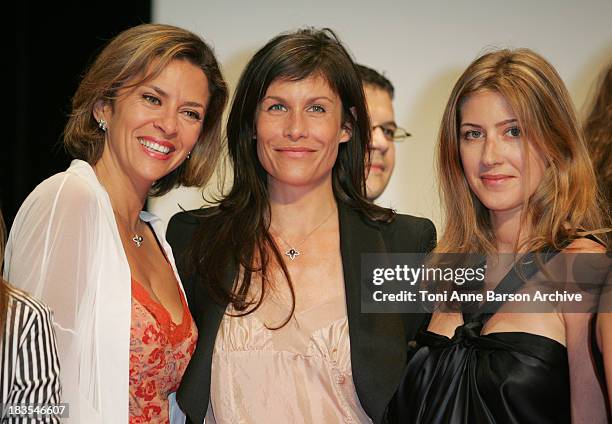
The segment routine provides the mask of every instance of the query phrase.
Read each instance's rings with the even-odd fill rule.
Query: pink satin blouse
[[[224,316],[217,334],[212,363],[211,382],[211,397],[206,422],[219,424],[242,423],[372,423],[359,402],[352,378],[349,332],[344,293],[334,293],[319,303],[311,304],[295,313],[292,319],[282,329],[270,330],[265,326],[277,326],[286,316],[287,308],[269,301],[254,313],[241,317]],[[227,308],[229,313],[233,311],[231,305]]]

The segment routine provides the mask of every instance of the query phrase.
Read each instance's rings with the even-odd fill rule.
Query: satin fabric
[[[263,313],[266,308],[242,317],[233,317],[227,314],[223,317],[217,336],[212,361],[211,402],[205,423],[229,424],[234,423],[372,423],[363,409],[356,394],[351,368],[349,331],[343,292],[330,299],[303,311],[298,311],[284,327],[274,330],[266,329],[266,324],[277,324],[267,317],[275,314]],[[235,313],[230,306],[227,313]]]
[[[463,315],[464,324],[457,327],[452,338],[421,329],[416,338],[418,349],[408,363],[400,386],[388,409],[388,418],[391,423],[418,424],[474,424],[515,423],[562,424],[571,422],[570,399],[570,381],[567,348],[555,340],[543,336],[524,332],[500,332],[481,335],[482,327],[493,314],[477,312]],[[538,265],[530,253],[525,258],[520,277],[514,267],[495,288],[496,293],[514,293],[520,290],[528,280],[538,272]],[[558,251],[548,250],[544,256],[546,264],[557,255]],[[505,304],[497,302],[494,311],[498,310]]]
[[[482,324],[478,322],[469,322],[457,328],[453,339],[427,331],[421,332],[417,337],[417,342],[422,346],[409,363],[389,417],[391,422],[432,424],[439,423],[451,424],[506,423],[570,423],[569,369],[566,348],[556,341],[539,335],[518,332],[494,333],[480,336]]]
[[[343,307],[347,314],[352,378],[359,401],[367,415],[376,423],[381,423],[386,409],[400,381],[407,360],[407,349],[424,319],[423,315],[413,314],[402,316],[396,314],[361,314],[361,258],[363,253],[403,252],[407,253],[428,252],[435,246],[435,228],[429,220],[405,215],[397,215],[392,223],[375,222],[366,218],[357,211],[339,201],[340,249],[343,270],[345,299]],[[212,299],[209,292],[201,280],[191,269],[187,261],[194,232],[199,231],[208,235],[207,229],[223,222],[222,214],[215,214],[212,208],[204,218],[201,211],[182,212],[174,216],[169,223],[167,235],[176,257],[192,312],[199,330],[198,345],[186,371],[177,394],[178,403],[188,416],[187,423],[202,424],[210,401],[211,363],[216,338],[227,306],[227,302],[217,303]],[[234,262],[227,265],[224,278],[220,282],[226,290],[231,290],[238,268]],[[215,247],[213,240],[203,240],[204,245]]]

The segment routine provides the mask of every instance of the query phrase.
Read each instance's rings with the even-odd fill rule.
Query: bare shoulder
[[[606,257],[606,249],[603,243],[584,237],[573,240],[562,252],[566,254],[564,264],[568,266],[566,273],[568,281],[583,281],[587,280],[593,283],[605,277],[604,267],[609,261]],[[581,334],[588,328],[588,323],[592,315],[586,312],[580,313],[565,312],[563,315],[567,330],[577,332]],[[597,298],[593,298],[593,302],[597,302]],[[588,293],[582,293],[584,297]],[[583,310],[587,310],[586,306]]]
[[[564,253],[606,253],[606,249],[603,243],[598,242],[588,238],[578,238],[574,240],[564,249]]]

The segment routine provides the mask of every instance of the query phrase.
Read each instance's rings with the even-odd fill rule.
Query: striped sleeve
[[[57,353],[55,334],[52,323],[52,313],[46,306],[23,293],[9,288],[9,305],[5,331],[0,346],[0,361],[2,368],[0,372],[0,387],[3,404],[52,405],[60,403],[59,359]],[[29,422],[46,423],[60,423],[59,417],[43,415],[42,419],[28,420],[21,418],[3,416],[1,423],[25,423]]]

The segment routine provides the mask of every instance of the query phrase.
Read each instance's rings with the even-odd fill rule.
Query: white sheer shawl
[[[63,401],[69,403],[70,423],[128,423],[129,357],[131,302],[130,271],[117,228],[109,197],[89,164],[76,159],[65,172],[54,175],[40,184],[29,196],[19,210],[11,230],[6,250],[4,277],[13,284],[45,302],[54,312],[54,321],[60,358]],[[164,237],[162,221],[147,212],[141,212],[141,218],[150,223],[162,245],[179,281],[171,250]],[[176,413],[176,406],[172,401],[171,414]]]

